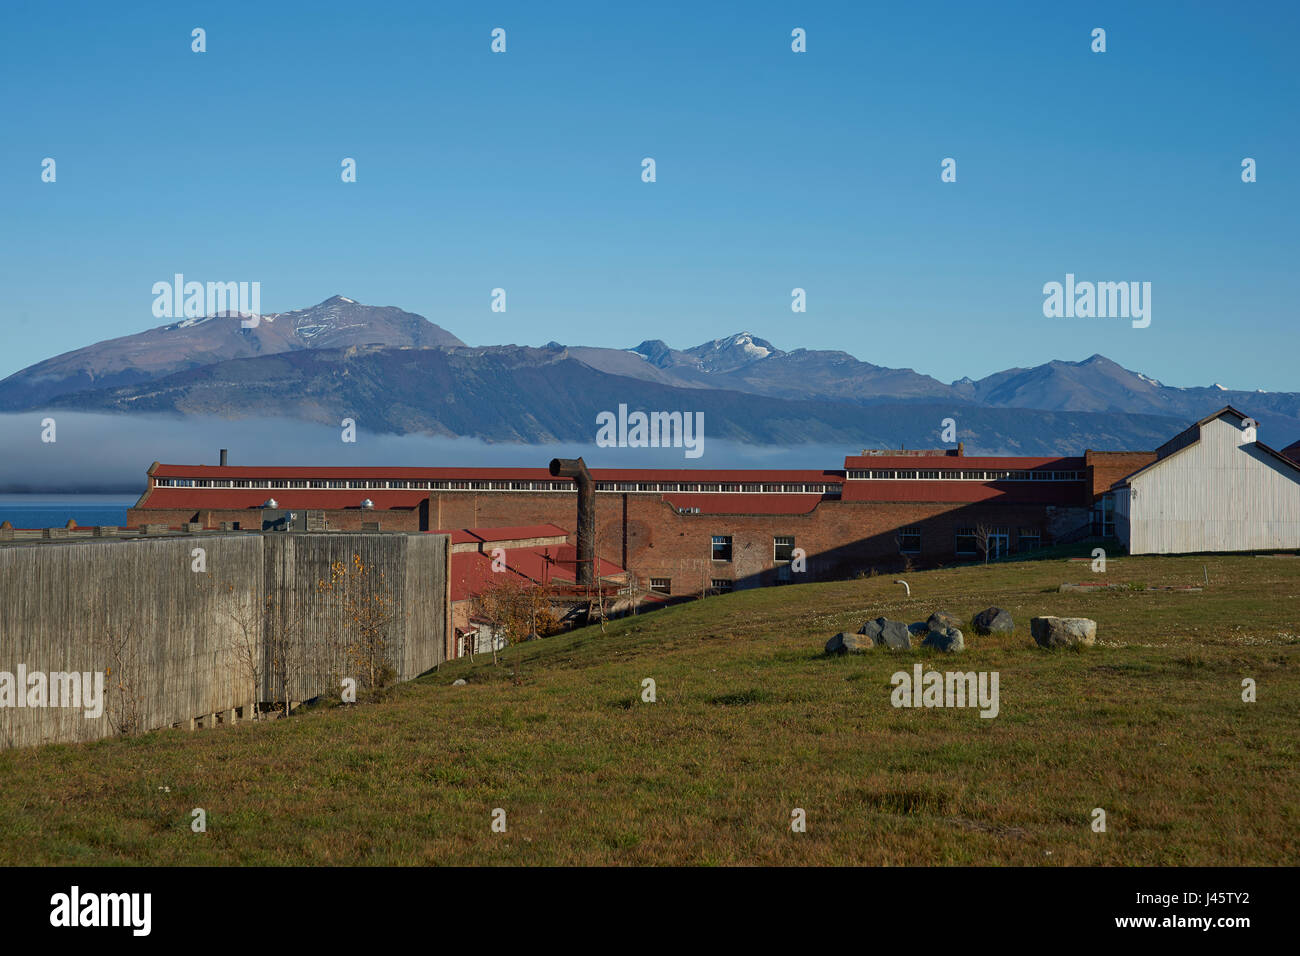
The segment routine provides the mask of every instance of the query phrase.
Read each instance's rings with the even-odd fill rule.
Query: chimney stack
[[[577,581],[579,586],[590,586],[595,584],[595,489],[594,482],[583,459],[580,457],[576,459],[554,459],[550,462],[549,471],[552,476],[573,478],[577,486],[577,541],[576,546],[578,562]]]
[[[227,449],[221,449],[220,452],[219,462],[221,467],[227,466]]]

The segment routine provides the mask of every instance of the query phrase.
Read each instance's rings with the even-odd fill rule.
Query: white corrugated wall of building
[[[1121,507],[1125,509],[1129,551],[1133,554],[1300,549],[1300,473],[1244,439],[1240,418],[1227,414],[1202,425],[1200,441],[1161,461],[1131,481],[1127,496],[1117,496],[1117,532]]]

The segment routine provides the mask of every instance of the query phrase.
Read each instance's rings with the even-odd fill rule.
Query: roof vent
[[[372,500],[368,498],[362,500],[360,507],[363,509],[371,509],[375,506]]]
[[[269,498],[263,505],[262,507],[268,509],[274,509],[278,508],[278,504],[277,500],[273,498]]]

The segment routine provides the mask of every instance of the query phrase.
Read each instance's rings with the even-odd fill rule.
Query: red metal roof
[[[529,480],[566,481],[572,479],[552,478],[547,467],[531,468],[511,468],[331,466],[233,466],[160,464],[149,471],[156,478],[251,479],[257,478],[439,480]],[[592,477],[599,481],[772,482],[838,482],[843,480],[842,472],[835,470],[703,469],[609,469],[591,468]]]
[[[508,549],[504,557],[505,571],[493,572],[492,567],[494,561],[490,554],[482,552],[467,552],[453,553],[451,561],[451,589],[453,602],[468,600],[499,579],[499,575],[505,574],[517,580],[568,586],[574,585],[577,579],[577,550],[571,545],[543,545]],[[624,570],[616,564],[599,557],[597,563],[598,574],[602,577],[622,574]]]
[[[1015,456],[975,457],[940,456],[850,456],[845,459],[845,470],[879,469],[974,470],[1032,470],[1036,469],[1057,470],[1082,470],[1085,466],[1085,459],[1078,457],[1037,457]]]

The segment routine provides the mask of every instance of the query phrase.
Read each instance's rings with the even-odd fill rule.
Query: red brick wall
[[[1155,461],[1156,455],[1155,451],[1145,452],[1123,452],[1087,451],[1084,458],[1092,479],[1092,494],[1095,498],[1108,491],[1115,482]]]
[[[600,493],[597,497],[597,553],[630,569],[644,589],[652,578],[671,578],[673,595],[698,593],[714,579],[728,579],[739,589],[776,583],[773,536],[791,535],[808,560],[805,580],[829,579],[872,570],[891,573],[904,565],[896,543],[898,528],[920,526],[922,552],[909,558],[918,568],[954,561],[956,529],[981,525],[1008,528],[1013,551],[1020,528],[1039,530],[1042,545],[1088,521],[1087,509],[1024,504],[915,502],[901,503],[822,501],[811,513],[795,515],[683,515],[657,495]],[[379,521],[383,530],[410,531],[552,523],[569,530],[576,526],[576,496],[572,493],[437,491],[430,493],[427,528],[422,529],[418,511],[327,511],[330,528],[359,531],[362,521]],[[158,511],[132,510],[130,523],[178,523],[196,519],[214,528],[222,521],[260,522],[259,511]],[[720,562],[712,560],[712,535],[732,536],[732,561]]]
[[[134,527],[149,524],[164,524],[175,527],[186,522],[197,521],[205,528],[218,529],[222,522],[240,523],[241,530],[261,530],[261,511],[257,509],[220,510],[212,509],[132,509],[128,510],[127,526]],[[362,511],[358,509],[325,510],[330,530],[349,531],[361,531],[363,523],[379,522],[383,531],[412,531],[431,530],[421,527],[420,511],[405,510]]]
[[[922,528],[922,553],[911,557],[916,566],[955,561],[955,530],[980,524],[1008,527],[1014,549],[1019,528],[1037,529],[1047,545],[1054,534],[1077,527],[1088,520],[1087,509],[1025,505],[845,502],[825,499],[811,513],[799,515],[681,515],[658,495],[601,493],[597,497],[597,553],[626,565],[646,588],[651,577],[671,579],[673,594],[696,593],[716,578],[733,580],[737,588],[775,583],[773,536],[791,535],[808,556],[808,580],[845,576],[874,567],[884,572],[902,566],[895,538],[898,528],[915,525]],[[571,530],[576,524],[576,497],[569,493],[433,492],[430,501],[430,521],[437,527],[503,526],[549,522]],[[714,534],[732,536],[732,562],[713,562],[711,540]]]

